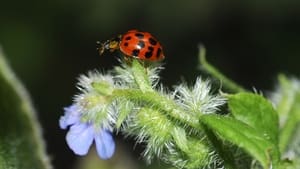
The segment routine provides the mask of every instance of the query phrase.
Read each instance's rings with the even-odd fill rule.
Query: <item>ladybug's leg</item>
[[[132,63],[132,58],[128,56],[124,55],[123,59],[124,61],[127,65],[131,65]]]

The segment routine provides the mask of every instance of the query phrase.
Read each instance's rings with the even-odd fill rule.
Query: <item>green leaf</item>
[[[0,169],[48,169],[52,168],[49,163],[49,159],[45,154],[45,147],[42,138],[39,124],[36,117],[36,113],[33,108],[28,95],[25,89],[13,73],[7,64],[1,51],[0,52],[0,126]]]
[[[271,141],[274,145],[278,145],[278,135],[279,121],[277,112],[274,109],[270,102],[263,97],[259,95],[251,93],[239,93],[234,95],[229,95],[228,102],[229,108],[232,114],[236,119],[241,121],[247,124],[253,128],[267,139]]]
[[[217,115],[210,114],[212,115],[203,115],[200,120],[203,124],[214,131],[217,135],[226,140],[232,143],[245,150],[257,160],[261,163],[264,168],[269,168],[272,164],[274,168],[278,159],[274,159],[274,162],[271,161],[273,156],[276,156],[277,152],[272,143],[267,140],[258,132],[253,128],[246,124],[233,118]]]

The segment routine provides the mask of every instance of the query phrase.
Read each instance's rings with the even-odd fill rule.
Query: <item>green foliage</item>
[[[277,112],[274,109],[270,102],[261,96],[256,94],[248,93],[239,93],[235,95],[229,95],[228,103],[230,111],[234,117],[236,119],[247,124],[248,125],[261,133],[264,137],[275,145],[279,144],[278,143],[278,131],[279,127],[278,123],[279,121]]]
[[[79,78],[78,88],[82,91],[74,98],[74,103],[78,108],[81,122],[93,123],[97,128],[112,129],[135,138],[137,143],[145,145],[143,156],[149,163],[158,159],[177,168],[193,169],[204,168],[226,168],[233,169],[237,168],[256,169],[293,169],[300,165],[300,132],[299,128],[300,116],[300,81],[288,78],[283,75],[279,76],[279,86],[272,94],[270,99],[258,94],[249,92],[222,74],[205,60],[205,49],[201,48],[200,53],[200,60],[204,69],[209,73],[220,80],[224,87],[220,93],[212,92],[209,80],[203,80],[200,76],[196,79],[195,84],[191,86],[183,84],[174,87],[173,91],[159,84],[159,72],[162,68],[156,65],[146,64],[135,59],[128,60],[107,73],[90,72],[87,76],[83,75]],[[0,56],[0,142],[0,168],[34,168],[38,169],[51,168],[48,162],[36,117],[29,98],[24,89],[8,67],[3,57]],[[82,166],[92,167],[86,164]]]
[[[269,100],[261,95],[248,92],[221,73],[206,61],[203,52],[201,56],[202,65],[210,73],[221,80],[225,87],[236,94],[213,94],[209,82],[199,77],[192,87],[185,84],[181,84],[175,87],[173,92],[165,90],[163,86],[157,87],[159,78],[158,73],[159,67],[148,65],[134,59],[117,67],[109,74],[103,74],[91,73],[79,81],[83,93],[79,95],[80,102],[73,103],[81,106],[83,116],[98,107],[111,107],[112,111],[107,111],[108,116],[103,116],[103,110],[96,112],[86,120],[100,123],[110,120],[109,124],[118,131],[122,132],[126,135],[135,137],[138,143],[145,144],[144,158],[150,163],[157,158],[178,168],[194,169],[201,168],[247,168],[251,169],[262,168],[266,169],[271,168],[277,169],[286,168],[292,168],[298,164],[296,159],[289,162],[281,154],[286,153],[279,149],[279,145],[284,143],[286,137],[290,139],[293,133],[292,129],[298,122],[298,114],[297,93],[293,99],[284,95],[278,99],[279,104],[284,113],[278,113],[278,111]],[[294,119],[287,118],[286,125],[280,128],[279,123],[281,114],[289,114],[290,111],[294,115]],[[96,93],[91,101],[89,93]],[[284,84],[290,87],[287,78]],[[229,110],[223,109],[226,102]],[[288,97],[288,101],[281,100]]]
[[[300,156],[300,149],[299,145],[300,141],[300,130],[299,126],[300,120],[300,81],[294,78],[289,79],[283,75],[279,75],[279,85],[277,88],[276,92],[274,92],[271,98],[275,104],[280,118],[279,148],[281,153],[288,153],[293,155],[299,158]]]
[[[0,126],[0,169],[23,169],[27,168],[36,169],[50,169],[51,167],[48,161],[48,158],[45,154],[45,149],[41,134],[40,127],[36,117],[36,113],[33,108],[29,97],[26,91],[9,67],[1,51],[0,52]]]
[[[145,150],[143,154],[146,160],[151,163],[156,157],[166,162],[180,168],[195,168],[211,166],[220,166],[222,162],[214,151],[209,142],[205,137],[202,127],[198,122],[198,118],[203,114],[213,113],[217,111],[219,106],[225,103],[225,99],[219,95],[211,93],[209,83],[199,78],[196,81],[194,86],[180,85],[176,87],[174,92],[165,92],[163,86],[157,87],[159,76],[157,75],[160,68],[151,65],[144,67],[145,65],[134,58],[128,63],[124,63],[109,74],[90,73],[86,76],[81,76],[79,83],[80,88],[83,92],[76,97],[74,104],[79,105],[84,120],[98,124],[109,124],[108,128],[112,127],[125,134],[136,138],[137,142],[145,144]],[[103,116],[103,112],[101,107],[110,107],[111,111],[107,111],[107,116]],[[102,92],[112,88],[111,92]],[[105,88],[103,84],[108,84]]]
[[[271,163],[270,159],[272,155],[270,154],[274,150],[272,143],[265,139],[262,134],[244,123],[229,117],[222,117],[218,115],[204,115],[202,118],[203,123],[208,126],[221,137],[226,140],[244,149],[248,152],[256,159],[261,162],[262,166],[265,168],[269,168]]]
[[[255,160],[259,161],[261,166],[264,168],[297,168],[299,161],[299,148],[300,138],[298,134],[298,128],[300,112],[299,99],[298,100],[299,94],[300,84],[298,80],[294,79],[289,79],[282,75],[279,76],[280,83],[278,89],[271,96],[274,105],[261,95],[250,93],[246,93],[242,92],[241,88],[218,71],[205,60],[204,53],[200,57],[200,58],[204,68],[214,76],[220,79],[229,90],[238,93],[233,95],[227,94],[229,111],[231,117],[216,115],[206,115],[201,118],[201,122],[203,123],[221,138],[241,148],[250,154]],[[251,168],[256,168],[260,166],[252,165]],[[222,153],[227,150],[223,149]]]

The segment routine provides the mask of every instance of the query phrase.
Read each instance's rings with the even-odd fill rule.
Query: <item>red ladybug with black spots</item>
[[[108,50],[112,52],[118,49],[128,57],[133,57],[141,60],[150,61],[160,61],[164,59],[164,56],[162,47],[158,40],[151,35],[151,34],[147,32],[143,32],[136,30],[129,30],[129,31],[122,35],[120,35],[112,39],[108,40],[103,43],[97,42],[98,47],[97,49],[100,55],[101,55],[105,52],[104,51]]]

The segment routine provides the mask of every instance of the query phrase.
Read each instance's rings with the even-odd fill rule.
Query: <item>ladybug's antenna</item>
[[[119,49],[119,45],[121,36],[120,34],[119,36],[112,39],[108,40],[104,42],[96,41],[96,49],[99,53],[99,55],[102,55],[103,54],[105,50],[109,50],[111,52],[116,51],[114,50]]]
[[[98,52],[100,45],[101,47],[101,42],[100,41],[96,41],[96,49]]]
[[[99,53],[99,55],[102,55],[105,49],[104,48],[104,43],[99,42],[101,41],[96,41],[96,49]]]

